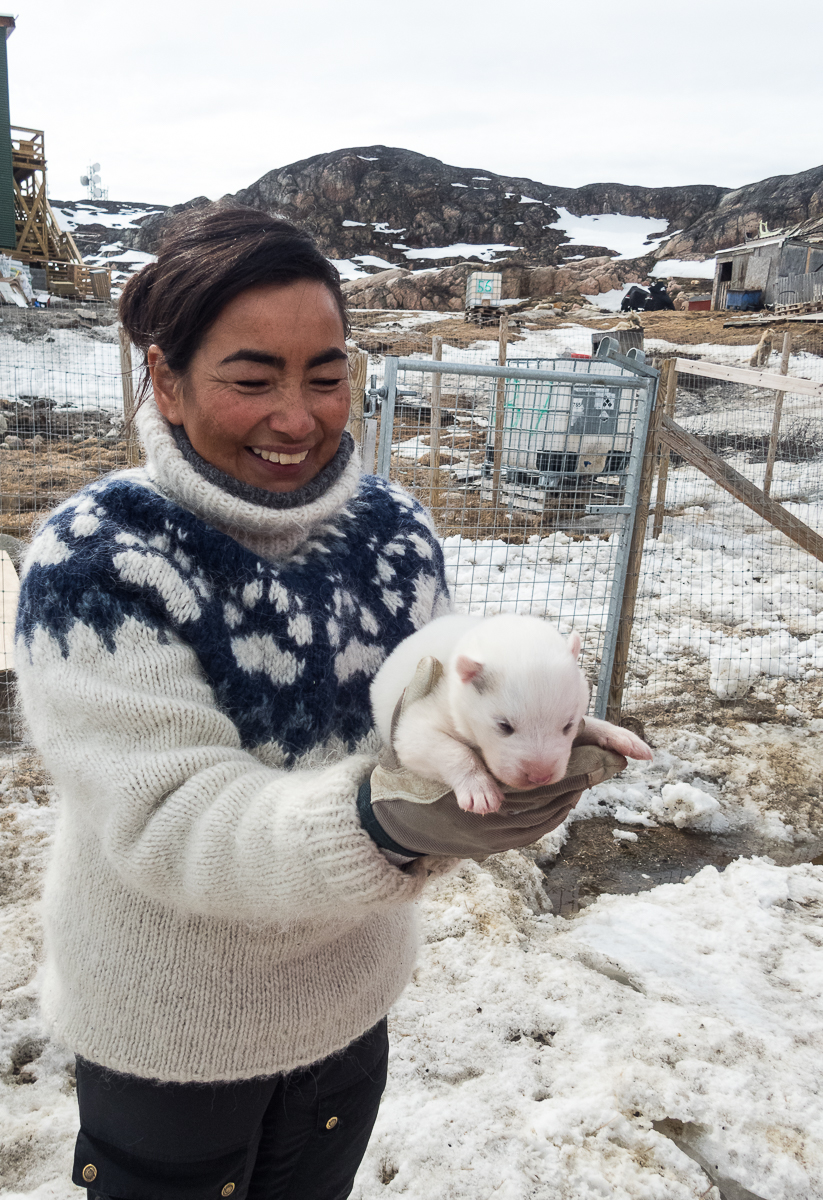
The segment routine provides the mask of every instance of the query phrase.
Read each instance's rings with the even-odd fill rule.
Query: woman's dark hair
[[[304,279],[315,280],[327,286],[338,307],[346,336],[351,331],[337,269],[323,255],[309,234],[288,222],[250,208],[209,208],[185,213],[174,219],[164,236],[156,262],[147,265],[126,282],[119,304],[119,317],[132,342],[144,353],[144,369],[137,402],[142,401],[151,387],[145,357],[152,343],[159,346],[171,371],[184,374],[205,335],[224,307],[247,288],[269,284],[286,284]]]

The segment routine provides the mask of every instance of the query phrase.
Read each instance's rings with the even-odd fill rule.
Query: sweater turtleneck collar
[[[246,484],[221,471],[197,454],[182,428],[170,425],[159,411],[153,398],[148,396],[136,414],[137,429],[146,451],[146,467],[150,480],[172,500],[264,557],[280,557],[290,554],[309,538],[317,526],[333,518],[357,492],[361,473],[359,457],[350,434],[344,432],[339,449],[332,460],[305,487],[289,493],[275,493]]]

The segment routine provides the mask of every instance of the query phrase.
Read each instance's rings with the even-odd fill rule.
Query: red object
[[[696,299],[688,301],[688,311],[706,311],[711,309],[711,299]]]
[[[573,359],[589,360],[592,356],[589,354],[572,352],[570,356]]]

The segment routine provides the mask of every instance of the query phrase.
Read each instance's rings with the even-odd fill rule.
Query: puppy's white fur
[[[652,759],[650,747],[627,730],[588,716],[582,732],[579,727],[589,703],[589,686],[579,666],[580,638],[573,632],[567,640],[542,619],[508,614],[485,618],[450,615],[434,621],[403,641],[384,663],[371,685],[371,702],[376,725],[385,743],[389,745],[394,709],[422,657],[433,656],[443,664],[444,675],[430,695],[407,709],[394,732],[394,749],[401,764],[415,773],[450,785],[462,809],[479,813],[496,811],[502,802],[501,784],[515,790],[528,790],[564,777],[574,739],[599,745],[636,759]]]

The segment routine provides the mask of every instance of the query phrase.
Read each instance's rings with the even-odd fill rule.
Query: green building
[[[0,13],[0,249],[14,250],[16,246],[15,205],[10,127],[10,116],[8,72],[6,42],[15,27],[15,20],[12,15]]]

